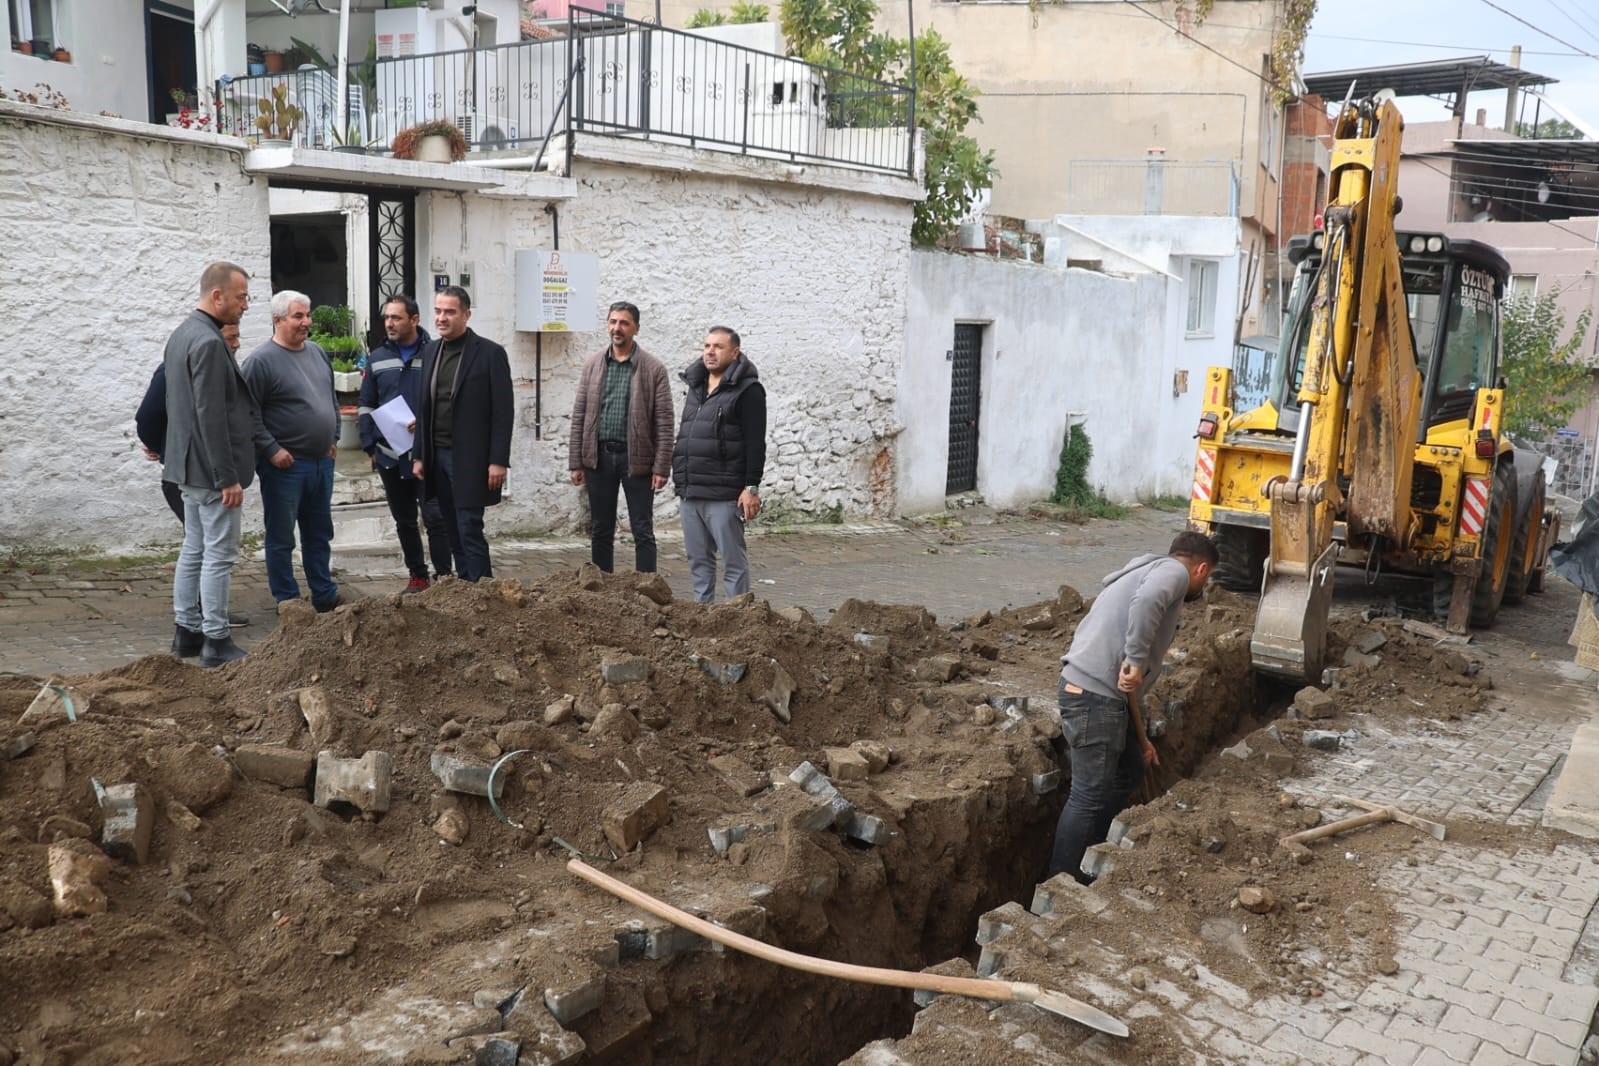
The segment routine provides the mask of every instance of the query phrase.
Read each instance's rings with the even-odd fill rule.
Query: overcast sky
[[[1559,80],[1544,91],[1552,100],[1599,129],[1599,46],[1599,4],[1592,0],[1493,0],[1526,24],[1480,0],[1320,0],[1306,45],[1303,71],[1308,74],[1355,68],[1483,55],[1507,63],[1511,46],[1522,45],[1521,67]],[[1504,115],[1504,93],[1471,93],[1466,121],[1472,121],[1477,107],[1487,108],[1489,125],[1501,125]],[[1424,98],[1401,103],[1407,120],[1434,121],[1449,117],[1446,105]],[[1528,109],[1523,116],[1530,122],[1533,113]]]

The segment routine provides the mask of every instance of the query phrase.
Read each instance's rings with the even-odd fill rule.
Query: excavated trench
[[[293,614],[238,667],[204,673],[159,656],[72,684],[87,714],[39,733],[35,749],[0,775],[0,965],[21,992],[0,1006],[0,1048],[32,1061],[215,1062],[240,1052],[286,1064],[493,1061],[519,1045],[522,1063],[836,1064],[870,1041],[908,1032],[915,1009],[909,992],[804,975],[690,938],[568,874],[561,843],[606,860],[604,871],[664,901],[787,949],[842,962],[912,970],[970,954],[979,915],[1014,899],[1026,904],[1043,870],[1066,784],[1059,770],[1052,674],[1083,606],[1076,593],[950,631],[919,609],[847,602],[826,625],[756,603],[706,608],[672,602],[662,583],[595,572],[473,587],[449,582],[419,596],[363,602],[327,615]],[[1243,602],[1223,595],[1194,612],[1149,703],[1163,763],[1147,787],[1162,792],[1259,719],[1272,697],[1255,689]],[[161,813],[148,859],[108,881],[109,911],[88,920],[47,917],[50,842],[95,832],[100,819],[91,782],[142,784]],[[315,807],[303,782],[257,780],[240,772],[247,747],[355,758],[381,750],[394,765],[389,809],[340,817]],[[881,820],[882,834],[807,828],[814,804],[788,776],[805,761],[825,770],[858,814]],[[429,764],[440,754],[482,764],[515,750],[498,822],[482,797],[444,791]],[[33,694],[21,683],[0,686],[0,723],[12,722]],[[874,741],[892,761],[850,771],[850,744]],[[670,816],[639,827],[641,791]],[[736,827],[743,838],[720,853],[708,842]]]

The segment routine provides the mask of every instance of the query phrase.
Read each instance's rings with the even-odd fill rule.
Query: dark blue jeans
[[[422,527],[426,530],[428,555],[432,559],[435,575],[441,577],[452,573],[452,549],[445,522],[437,501],[424,498],[421,481],[408,475],[397,467],[378,467],[389,509],[394,520],[405,563],[412,578],[428,579],[429,575],[418,518],[420,511]]]
[[[657,550],[653,527],[653,495],[651,475],[632,476],[628,474],[628,454],[625,447],[609,448],[603,441],[599,446],[598,467],[585,471],[585,481],[591,512],[591,559],[603,571],[609,573],[614,570],[614,543],[618,512],[618,488],[625,495],[631,532],[635,543],[635,569],[641,573],[654,573],[657,565]]]
[[[1084,884],[1091,880],[1079,870],[1086,848],[1105,841],[1110,825],[1145,775],[1141,748],[1135,735],[1126,699],[1106,697],[1091,692],[1067,693],[1062,682],[1058,696],[1064,737],[1069,750],[1071,778],[1069,798],[1058,820],[1048,875],[1067,872]]]
[[[266,565],[270,591],[278,602],[300,598],[292,564],[297,525],[304,572],[314,605],[328,605],[337,602],[338,588],[332,577],[330,566],[333,529],[331,506],[334,460],[325,456],[314,459],[297,458],[289,468],[280,470],[264,460],[258,462],[257,471],[264,511]]]
[[[454,477],[453,448],[437,448],[435,452],[436,471],[434,477],[438,502],[449,536],[456,574],[464,580],[475,582],[492,576],[489,551],[484,530],[484,508],[458,508],[455,504],[453,486]]]

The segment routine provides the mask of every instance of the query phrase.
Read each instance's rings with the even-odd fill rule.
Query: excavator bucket
[[[1267,576],[1250,645],[1252,661],[1256,670],[1307,684],[1316,684],[1320,681],[1326,652],[1326,634],[1339,544],[1333,542],[1305,573],[1272,572]]]

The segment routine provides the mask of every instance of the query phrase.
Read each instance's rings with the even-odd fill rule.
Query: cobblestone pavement
[[[1191,960],[1177,960],[1201,976],[1198,996],[1157,980],[1136,991],[1126,981],[1128,961],[1088,947],[1078,956],[1096,1000],[1133,1023],[1152,1014],[1178,1017],[1199,1062],[1333,1066],[1575,1065],[1599,1004],[1599,845],[1538,828],[1544,799],[1560,770],[1574,729],[1599,707],[1592,673],[1574,666],[1564,640],[1578,600],[1573,589],[1554,578],[1547,594],[1503,615],[1499,628],[1477,636],[1476,651],[1497,679],[1495,710],[1462,721],[1390,726],[1360,720],[1357,739],[1288,786],[1318,799],[1350,793],[1397,804],[1427,818],[1494,822],[1527,828],[1526,845],[1501,850],[1421,838],[1414,864],[1382,870],[1379,883],[1401,914],[1395,975],[1340,974],[1337,960],[1308,960],[1327,967],[1324,998],[1254,997]],[[1125,521],[1080,525],[962,513],[960,525],[832,529],[759,535],[750,548],[757,594],[778,606],[801,605],[821,616],[850,596],[924,605],[944,619],[1051,597],[1062,582],[1091,592],[1101,575],[1142,550],[1160,550],[1182,523],[1178,514],[1142,509]],[[0,571],[0,670],[30,674],[94,672],[164,648],[171,636],[170,570],[157,565],[120,570]],[[497,574],[527,578],[578,565],[587,558],[587,543],[568,540],[494,544]],[[367,595],[397,591],[405,577],[396,552],[343,553],[335,559],[344,584]],[[240,636],[246,645],[268,633],[275,614],[259,561],[244,561],[236,571],[235,606],[253,617]],[[681,545],[667,534],[661,546],[661,567],[679,597],[689,594]],[[935,1026],[955,1004],[944,997],[923,1013],[917,1027]],[[1340,582],[1343,611],[1379,599]],[[1109,1038],[1095,1037],[1083,1047],[1090,1056]],[[1151,954],[1165,957],[1170,948],[1150,943]],[[1130,906],[1151,905],[1132,893]]]

